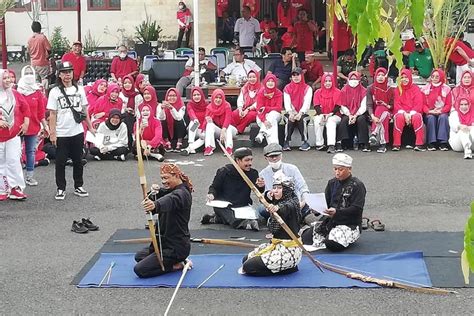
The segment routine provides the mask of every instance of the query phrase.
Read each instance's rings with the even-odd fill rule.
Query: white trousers
[[[323,135],[324,127],[326,127],[327,141],[327,146],[334,146],[336,142],[336,129],[341,120],[340,116],[333,115],[328,118],[326,122],[322,122],[323,116],[322,114],[320,115],[314,115],[314,127],[316,139],[316,146],[320,146],[324,145],[324,139]]]
[[[459,84],[461,81],[462,73],[467,70],[474,71],[474,68],[469,66],[469,64],[467,63],[464,65],[460,66],[456,66],[456,84]]]
[[[204,138],[205,136],[204,131],[198,128],[193,131],[189,127],[188,129],[188,149],[193,150],[195,150],[199,148],[204,145]],[[189,124],[190,127],[193,124]]]
[[[456,132],[450,131],[449,143],[453,151],[464,152],[466,152],[466,150],[474,150],[474,127],[470,126],[470,133],[461,131]]]
[[[216,148],[215,140],[220,137],[220,134],[222,129],[211,122],[206,125],[205,138],[205,147],[209,147]],[[237,130],[234,126],[230,125],[229,125],[226,131],[225,147],[228,148],[233,148],[233,139],[237,134]]]
[[[17,136],[5,142],[0,142],[0,194],[4,194],[13,188],[19,187],[23,190],[26,186],[25,184],[21,162],[21,155],[22,151],[21,146],[21,140],[19,136]]]
[[[281,119],[281,115],[280,113],[275,111],[272,111],[266,114],[266,119],[269,123],[270,121],[271,127],[267,128],[263,122],[257,117],[256,121],[260,129],[259,134],[260,134],[264,135],[266,139],[268,144],[273,143],[279,143],[278,134],[278,125]]]

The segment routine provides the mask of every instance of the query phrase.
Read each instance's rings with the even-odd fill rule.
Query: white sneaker
[[[30,177],[26,177],[25,182],[27,185],[32,186],[37,186],[38,184],[38,180],[37,182],[34,178]]]
[[[467,148],[464,152],[464,159],[472,159],[472,150],[468,149]]]
[[[85,197],[89,196],[89,194],[86,190],[85,191],[83,187],[78,187],[74,190],[74,194],[81,197]]]
[[[260,144],[262,143],[264,139],[264,135],[261,133],[259,133],[255,138],[255,142],[259,143]]]
[[[101,161],[101,158],[100,157],[96,155],[97,156],[92,157],[96,160],[99,161]]]
[[[66,192],[62,190],[58,189],[57,190],[57,194],[56,192],[55,199],[58,200],[64,200],[65,198]]]

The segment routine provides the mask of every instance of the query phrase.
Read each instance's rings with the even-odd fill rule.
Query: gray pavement
[[[131,159],[125,162],[102,162],[90,161],[85,168],[85,188],[91,193],[89,198],[80,198],[72,195],[72,169],[67,169],[68,185],[65,201],[55,201],[54,164],[36,169],[36,177],[41,186],[26,188],[30,198],[24,202],[0,202],[0,315],[42,314],[66,315],[75,314],[162,314],[172,294],[173,289],[78,289],[69,282],[117,228],[142,228],[145,221],[143,212],[139,209],[140,191],[135,161]],[[354,152],[348,151],[354,158],[354,174],[365,182],[368,192],[364,214],[372,219],[379,218],[385,223],[388,230],[401,231],[462,231],[469,213],[469,205],[473,198],[473,161],[464,161],[461,153],[447,152],[430,152],[418,153],[407,149],[397,153],[389,152],[385,154]],[[242,289],[181,289],[170,314],[197,315],[276,315],[308,313],[315,314],[383,314],[387,313],[406,314],[470,314],[474,307],[474,289],[460,289],[458,295],[436,296],[389,289],[316,289],[264,290]],[[182,166],[183,170],[190,175],[196,187],[190,227],[194,229],[202,227],[199,223],[200,217],[209,210],[204,204],[205,195],[216,169],[228,161],[219,152],[213,156],[204,158],[201,153],[187,158],[196,164]],[[321,192],[331,175],[330,155],[312,150],[304,153],[293,150],[284,154],[284,160],[298,165],[303,173],[312,192]],[[70,232],[71,220],[89,216],[100,226],[100,230],[83,235]],[[144,162],[149,183],[159,181],[159,162]],[[255,167],[259,170],[265,166],[261,149],[255,149]],[[172,153],[166,157],[183,161],[183,157]]]

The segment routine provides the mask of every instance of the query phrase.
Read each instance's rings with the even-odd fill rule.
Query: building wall
[[[177,5],[178,1],[170,0],[144,0],[140,1],[128,0],[122,0],[120,11],[87,11],[87,0],[81,0],[82,40],[88,31],[101,42],[103,47],[113,47],[121,42],[121,34],[117,30],[123,28],[125,37],[134,37],[135,28],[145,17],[145,5],[150,16],[156,20],[163,30],[161,34],[164,40],[176,40],[178,31],[176,16]],[[55,26],[63,26],[63,34],[71,42],[77,39],[77,12],[69,11],[50,11],[44,13],[40,19],[46,35],[50,37]],[[200,45],[209,49],[216,46],[216,33],[215,0],[199,0],[199,11]],[[26,12],[8,12],[6,15],[7,45],[26,45],[28,39],[31,35],[31,20]],[[192,1],[188,0],[188,5],[193,13]],[[110,35],[103,32],[105,28],[109,30]]]

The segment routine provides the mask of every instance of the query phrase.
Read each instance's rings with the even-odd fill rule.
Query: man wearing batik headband
[[[281,226],[272,216],[268,223],[269,229],[273,236],[271,243],[265,243],[261,245],[244,257],[242,268],[238,271],[241,273],[258,276],[272,275],[277,274],[286,274],[298,271],[297,265],[300,261],[302,256],[302,251]],[[286,177],[281,170],[274,174],[272,189],[265,193],[265,198],[270,205],[266,210],[269,213],[277,213],[285,222],[295,235],[297,235],[300,227],[300,220],[299,201],[294,191],[294,185],[291,178]]]
[[[184,174],[176,164],[163,164],[160,169],[160,173],[162,186],[154,185],[149,193],[147,198],[142,202],[143,209],[154,214],[158,214],[157,228],[156,230],[161,236],[157,236],[161,241],[161,250],[165,271],[162,271],[155,254],[152,244],[135,254],[136,263],[134,270],[138,277],[143,278],[158,276],[170,272],[182,269],[190,252],[190,235],[188,226],[190,218],[190,214],[192,203],[192,197],[193,187],[189,177]]]
[[[320,225],[316,225],[304,231],[301,236],[304,244],[312,245],[319,249],[323,249],[327,248],[334,251],[340,251],[345,249],[350,245],[356,242],[360,236],[363,208],[365,203],[366,189],[363,183],[357,178],[352,176],[352,159],[348,154],[339,153],[333,156],[332,163],[335,177],[328,181],[325,191],[325,195],[328,207],[324,214],[325,218]]]

